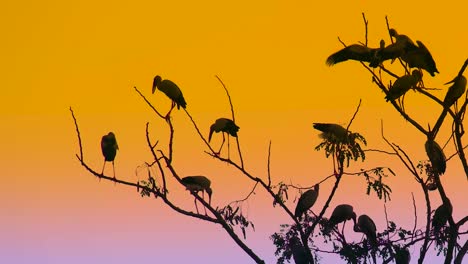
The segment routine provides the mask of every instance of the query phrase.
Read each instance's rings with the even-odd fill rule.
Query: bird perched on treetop
[[[302,216],[302,215],[314,205],[317,199],[319,192],[319,186],[320,185],[316,184],[313,189],[307,191],[303,193],[300,197],[296,206],[295,213],[295,217],[297,217],[300,221]]]
[[[328,219],[327,228],[328,232],[335,226],[340,223],[352,219],[354,223],[355,226],[356,224],[356,215],[354,211],[352,206],[347,204],[342,204],[335,207],[329,220]]]
[[[407,247],[403,248],[398,247],[394,247],[395,251],[395,263],[398,264],[409,264],[411,259],[411,255]]]
[[[356,224],[354,226],[353,230],[356,232],[360,232],[365,234],[369,242],[372,246],[376,246],[377,244],[376,226],[373,220],[367,215],[363,214],[364,215],[360,215],[358,219]]]
[[[407,63],[410,68],[415,68],[413,67],[426,70],[433,78],[435,75],[435,73],[439,73],[437,69],[436,64],[431,54],[424,44],[420,41],[416,41],[418,46],[414,49],[408,51],[401,56],[401,59]]]
[[[223,137],[223,141],[218,152],[218,154],[219,154],[223,145],[225,141],[225,137],[224,133],[228,133],[230,135],[234,137],[237,137],[237,133],[239,130],[239,126],[236,125],[231,119],[225,118],[219,118],[210,126],[210,130],[208,140],[208,142],[210,142],[212,137],[213,132],[217,133],[222,132]],[[229,149],[229,135],[228,137],[228,147]],[[229,154],[229,150],[228,149],[228,154]]]
[[[316,129],[323,132],[320,136],[321,138],[326,139],[332,142],[339,143],[345,143],[347,140],[348,131],[343,127],[341,125],[330,123],[314,123],[313,126]]]
[[[294,261],[297,264],[309,264],[309,262],[307,259],[307,255],[303,246],[298,237],[294,236],[289,239],[289,244]]]
[[[101,173],[103,175],[106,162],[112,162],[114,177],[115,179],[115,173],[114,160],[116,156],[117,150],[119,149],[117,144],[115,135],[113,132],[109,132],[108,134],[103,136],[101,140],[101,147],[102,153],[104,157],[104,163],[103,168]]]
[[[442,228],[447,222],[451,214],[453,209],[450,203],[449,202],[447,207],[445,203],[444,203],[438,207],[435,211],[432,221],[433,233],[436,238],[440,237],[439,236],[440,231]]]
[[[417,47],[414,43],[408,36],[400,34],[399,35],[395,29],[391,29],[389,30],[390,36],[395,38],[395,42],[389,45],[383,49],[380,53],[382,60],[386,60],[391,59],[393,60],[398,58],[404,55],[405,53],[415,49],[417,49]]]
[[[433,172],[435,176],[439,176],[445,173],[446,169],[446,158],[444,153],[441,147],[432,139],[428,139],[425,144],[425,149],[431,163],[431,165]]]
[[[464,94],[466,90],[467,80],[463,75],[460,75],[456,77],[451,81],[446,83],[447,84],[453,83],[453,85],[449,87],[449,88],[444,99],[444,106],[445,108],[449,108],[454,104],[455,104],[460,97]]]
[[[204,200],[204,192],[208,193],[209,199],[209,204],[211,204],[212,189],[211,188],[211,182],[207,177],[203,176],[188,176],[181,179],[182,184],[193,194],[193,193],[197,193],[197,195],[199,191],[202,191],[202,197]],[[197,205],[196,198],[194,200],[196,209],[198,214],[198,209]],[[206,207],[205,209],[205,215],[206,213]]]
[[[171,109],[168,114],[169,115],[171,110],[173,109],[175,105],[177,105],[177,109],[180,109],[180,107],[186,108],[186,102],[180,89],[175,83],[171,81],[166,79],[164,80],[158,75],[154,77],[152,88],[153,95],[157,88],[165,94],[172,100],[172,104]]]
[[[371,67],[376,68],[380,63],[378,54],[384,47],[386,43],[382,40],[380,43],[380,48],[370,48],[363,45],[357,44],[353,44],[344,48],[337,52],[331,55],[327,58],[326,63],[328,66],[332,66],[343,61],[352,60],[364,62],[369,62]]]
[[[392,101],[400,97],[406,93],[406,92],[412,88],[415,88],[417,83],[421,80],[422,76],[422,73],[418,70],[413,70],[412,74],[410,75],[405,75],[397,79],[393,85],[390,88],[386,97],[385,96],[386,101]]]

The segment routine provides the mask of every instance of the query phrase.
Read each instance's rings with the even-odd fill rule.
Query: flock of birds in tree
[[[153,80],[152,91],[153,95],[157,89],[164,93],[171,101],[171,107],[165,117],[168,121],[171,112],[177,105],[177,109],[186,108],[187,104],[180,88],[173,82],[167,79],[163,80],[158,74]],[[225,133],[228,134],[228,149],[229,147],[229,135],[233,137],[237,137],[237,132],[239,131],[239,127],[231,119],[225,118],[219,118],[211,125],[208,138],[208,142],[210,142],[214,132],[217,133],[222,132],[223,140],[219,150],[215,154],[219,155],[224,144],[225,140]],[[205,191],[209,197],[209,204],[211,204],[212,189],[211,188],[211,182],[206,176],[188,176],[181,179],[181,183],[193,194],[198,194],[201,190],[202,194],[203,200]],[[113,177],[115,180],[115,170],[114,161],[117,153],[118,147],[115,135],[112,131],[103,136],[101,140],[101,148],[104,159],[104,164],[101,174],[103,176],[106,162],[112,162],[113,170]],[[196,198],[195,197],[195,206],[198,213]],[[229,148],[228,150],[228,156],[229,154]],[[206,213],[206,207],[205,209],[205,215]]]
[[[381,39],[379,48],[371,48],[358,44],[351,45],[329,56],[326,62],[329,66],[349,60],[368,62],[370,67],[377,67],[387,60],[394,60],[399,58],[411,68],[416,68],[411,74],[404,75],[396,79],[389,89],[385,99],[391,101],[398,99],[411,89],[415,89],[422,79],[422,70],[427,71],[432,77],[438,72],[435,62],[430,52],[421,41],[416,41],[417,45],[406,35],[398,34],[396,30],[390,29],[390,36],[396,40],[391,44],[385,47],[385,42]],[[367,237],[370,247],[378,247],[376,225],[370,217],[364,214],[357,219],[352,206],[347,204],[342,204],[335,207],[327,223],[326,229],[332,230],[339,224],[352,219],[354,223],[353,231],[362,233]],[[171,101],[171,108],[164,118],[169,119],[171,112],[177,105],[177,109],[186,108],[187,104],[180,88],[173,82],[156,75],[153,80],[152,93],[154,94],[157,89],[164,93]],[[349,131],[340,125],[331,123],[314,123],[313,127],[321,132],[320,137],[333,143],[346,143]],[[426,152],[430,160],[435,176],[442,175],[446,169],[446,159],[442,149],[433,139],[428,139],[425,145]],[[456,112],[456,101],[465,93],[467,81],[462,74],[445,84],[451,84],[444,99],[444,115],[453,104]],[[229,154],[229,136],[236,137],[239,129],[232,119],[224,118],[218,118],[210,127],[208,142],[211,142],[213,133],[222,132],[223,140],[219,149],[215,154],[219,154],[225,142],[225,133],[228,134],[228,156]],[[188,176],[181,179],[181,183],[193,194],[197,194],[201,191],[204,200],[204,193],[208,193],[210,205],[212,193],[211,182],[206,176]],[[112,162],[114,180],[115,178],[115,170],[114,161],[119,148],[114,133],[110,132],[102,137],[101,148],[104,159],[104,165],[101,173],[103,176],[106,162]],[[294,216],[300,221],[303,215],[307,213],[317,200],[319,192],[318,184],[311,189],[303,193],[298,200],[295,210]],[[452,209],[443,204],[435,210],[432,222],[433,231],[436,237],[446,223]],[[304,259],[305,254],[299,241],[296,237],[290,242],[296,263],[300,263],[300,259]],[[407,249],[400,249],[396,253],[396,263],[409,263],[410,255]],[[198,213],[198,207],[195,197],[195,206]]]

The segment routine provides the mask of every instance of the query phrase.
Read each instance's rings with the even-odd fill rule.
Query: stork
[[[113,177],[115,180],[115,173],[114,160],[116,156],[117,151],[119,148],[116,139],[115,135],[113,132],[109,132],[108,134],[103,136],[101,140],[101,147],[102,153],[104,157],[104,162],[102,170],[101,175],[103,175],[106,162],[112,162],[113,170]]]
[[[335,143],[344,143],[347,141],[347,137],[348,133],[347,129],[341,126],[341,125],[330,123],[314,123],[313,126],[316,129],[323,132],[320,136],[322,138]]]
[[[382,60],[386,60],[391,59],[393,60],[398,58],[404,55],[405,53],[415,49],[417,49],[417,47],[414,43],[408,36],[400,34],[399,35],[395,29],[391,29],[389,30],[390,36],[395,38],[395,42],[389,45],[383,49],[380,53]]]
[[[404,247],[405,248],[395,247],[395,263],[398,264],[409,264],[411,259],[411,256],[409,251],[408,248]]]
[[[204,192],[208,193],[209,199],[209,204],[211,204],[212,189],[211,188],[211,182],[207,177],[203,176],[188,176],[181,179],[182,184],[186,187],[186,190],[188,190],[193,194],[198,194],[199,191],[202,191],[202,197],[204,200]],[[197,212],[198,213],[199,213],[197,203],[195,197],[194,201]],[[205,209],[205,215],[206,213],[206,207]]]
[[[466,90],[467,80],[463,75],[459,75],[456,77],[451,81],[446,83],[447,84],[453,83],[449,88],[444,99],[444,108],[448,109],[449,108],[453,105],[455,105],[455,111],[458,112],[457,105],[457,100],[464,94]]]
[[[345,128],[340,125],[331,123],[314,123],[313,126],[316,129],[323,132],[320,135],[320,137],[332,143],[333,144],[343,144],[348,142],[348,137],[349,131]],[[335,145],[335,151],[332,156],[332,158],[335,178],[338,175],[335,168],[335,159],[337,160],[336,162],[338,163],[336,149],[337,148]]]
[[[303,214],[309,210],[315,203],[317,199],[319,192],[319,186],[320,185],[316,184],[313,189],[307,191],[303,193],[300,197],[296,206],[295,213],[295,217],[297,217],[300,221],[301,219]]]
[[[307,255],[303,246],[298,237],[294,236],[289,239],[289,244],[294,262],[297,264],[309,264],[309,262],[307,259]]]
[[[421,82],[422,77],[422,73],[418,70],[413,70],[412,74],[410,75],[405,75],[401,77],[398,78],[393,85],[389,88],[387,96],[385,97],[386,101],[393,101],[402,96],[408,91],[412,88],[416,88],[417,83]],[[403,102],[401,102],[401,108],[404,110]]]
[[[379,57],[379,52],[385,47],[385,42],[382,40],[379,48],[370,48],[366,46],[358,44],[353,44],[342,49],[334,53],[327,58],[326,63],[328,66],[332,66],[338,63],[343,62],[348,60],[352,60],[364,62],[368,62],[371,64],[368,66],[375,68],[380,64]]]
[[[176,105],[177,105],[177,109],[180,109],[181,105],[185,110],[186,106],[186,102],[180,89],[175,83],[171,81],[166,79],[164,80],[158,75],[153,78],[152,93],[154,94],[156,90],[156,88],[162,92],[167,95],[166,96],[172,100],[171,108],[167,114],[165,119],[168,119],[171,112],[175,106]]]
[[[439,73],[437,69],[436,64],[431,54],[424,44],[420,41],[416,41],[417,45],[417,48],[409,50],[401,56],[401,59],[407,63],[410,68],[415,68],[413,67],[426,70],[433,78],[435,75],[435,73]]]
[[[335,207],[329,220],[328,221],[328,230],[332,229],[337,225],[342,222],[345,222],[352,219],[354,223],[355,226],[356,224],[356,215],[354,211],[352,206],[347,204],[342,204]],[[344,228],[344,224],[343,223],[342,233]]]
[[[447,222],[453,210],[452,206],[449,202],[448,205],[444,203],[438,207],[435,211],[432,221],[433,233],[436,238],[438,238],[440,234],[440,232],[442,228]]]
[[[220,153],[222,148],[225,141],[225,133],[229,134],[228,136],[228,158],[229,156],[229,135],[233,137],[237,137],[237,133],[239,130],[239,126],[236,125],[233,120],[226,118],[219,118],[210,126],[210,130],[208,140],[208,142],[210,142],[214,131],[215,132],[217,133],[222,132],[223,138],[223,140],[218,152],[216,154]]]
[[[366,237],[368,242],[371,247],[372,257],[374,264],[376,264],[376,258],[375,251],[377,247],[377,237],[376,226],[373,220],[367,215],[364,214],[359,216],[357,222],[354,226],[353,230],[356,232],[360,232],[366,235]]]
[[[441,147],[432,139],[428,139],[425,144],[425,147],[426,153],[429,158],[433,172],[436,177],[441,175],[445,173],[446,169],[446,158],[444,153]]]

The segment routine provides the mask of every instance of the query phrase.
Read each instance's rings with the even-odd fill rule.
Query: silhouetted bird
[[[303,193],[300,197],[296,206],[295,213],[295,217],[297,217],[300,221],[302,216],[302,215],[310,209],[315,203],[317,199],[319,192],[319,186],[320,185],[316,184],[313,189],[307,191]]]
[[[365,234],[369,242],[372,246],[376,246],[377,244],[376,226],[373,220],[367,215],[364,214],[360,216],[359,217],[354,227],[354,231],[356,232],[360,232]]]
[[[390,29],[389,34],[390,32],[390,36],[395,38],[395,42],[389,45],[383,49],[380,53],[382,60],[386,60],[391,59],[393,60],[398,58],[402,56],[407,52],[417,49],[417,47],[414,43],[408,36],[400,34],[399,35],[395,29]]]
[[[431,76],[435,76],[435,73],[439,73],[436,67],[436,64],[431,54],[424,44],[420,41],[416,41],[418,47],[410,50],[404,53],[400,58],[407,63],[410,68],[417,68],[426,70]]]
[[[347,140],[348,131],[343,127],[341,125],[330,123],[314,123],[313,126],[316,129],[323,132],[320,136],[321,138],[337,143],[345,143]]]
[[[356,223],[356,215],[354,211],[352,206],[347,204],[343,204],[336,206],[329,220],[328,219],[327,228],[328,232],[332,229],[338,224],[352,219],[355,225]]]
[[[450,202],[448,207],[444,202],[443,204],[438,207],[435,211],[432,221],[433,233],[436,238],[438,238],[440,234],[440,232],[442,228],[447,222],[453,210],[451,205]]]
[[[307,255],[303,246],[299,239],[299,238],[294,236],[289,239],[289,243],[293,258],[295,263],[298,264],[309,264],[308,260],[307,259]]]
[[[425,144],[425,147],[426,153],[429,158],[434,175],[439,176],[445,173],[446,169],[446,158],[441,147],[434,140],[430,139],[428,139]]]
[[[451,81],[445,84],[448,84],[453,83],[453,85],[449,87],[449,88],[444,99],[444,106],[445,108],[449,108],[456,103],[459,98],[466,92],[467,79],[462,75],[456,77]]]
[[[112,162],[114,176],[113,176],[115,179],[115,172],[114,161],[118,148],[119,150],[117,143],[115,135],[113,132],[109,132],[108,134],[103,136],[101,140],[101,147],[102,153],[104,157],[104,163],[101,174],[103,175],[106,162]]]
[[[218,154],[219,154],[223,145],[225,141],[225,137],[224,133],[228,133],[230,135],[234,137],[237,137],[237,133],[239,130],[239,126],[236,125],[231,119],[225,118],[218,118],[210,127],[210,129],[208,141],[210,142],[212,137],[213,132],[217,133],[222,132],[223,137],[223,141],[218,152]],[[229,146],[229,135],[228,137],[228,148]],[[229,151],[228,149],[228,153],[229,155]]]
[[[364,62],[369,62],[371,67],[376,67],[380,64],[379,55],[378,53],[384,48],[385,42],[382,40],[380,43],[380,48],[370,48],[363,45],[357,44],[353,44],[344,48],[337,52],[331,55],[327,58],[326,63],[328,66],[332,66],[343,61],[352,60]]]
[[[197,195],[199,191],[202,191],[202,197],[204,200],[204,192],[208,193],[209,199],[209,204],[211,204],[212,189],[211,188],[211,182],[207,177],[203,176],[188,176],[181,179],[182,184],[192,193],[197,193]],[[198,213],[199,212],[197,206],[196,197],[194,201],[197,212]],[[206,207],[205,209],[205,215],[206,213]]]
[[[186,109],[186,102],[180,89],[175,83],[169,80],[162,80],[162,78],[158,75],[154,77],[152,88],[153,95],[157,88],[169,97],[172,101],[172,105],[171,109],[176,105],[177,105],[177,109],[180,109],[180,105],[181,106]]]
[[[406,248],[394,247],[395,251],[395,263],[398,264],[409,264],[411,259],[411,256],[409,251],[408,248]]]
[[[421,72],[418,70],[413,70],[412,74],[410,75],[405,75],[397,79],[395,82],[390,88],[388,92],[388,95],[385,97],[386,101],[392,101],[400,97],[406,93],[409,90],[416,87],[417,83],[421,80],[422,76]]]
[[[371,253],[374,264],[376,264],[376,253],[375,255],[377,244],[377,237],[376,226],[373,220],[368,216],[364,214],[360,216],[359,217],[356,224],[355,223],[354,228],[353,228],[355,232],[360,232],[365,234],[368,242],[371,247]]]

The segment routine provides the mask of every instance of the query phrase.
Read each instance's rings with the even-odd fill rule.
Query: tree
[[[409,263],[409,248],[420,246],[418,263],[423,263],[427,253],[433,243],[437,250],[445,255],[445,263],[461,263],[468,249],[468,241],[462,242],[467,233],[459,230],[468,220],[468,215],[461,219],[453,219],[453,206],[440,179],[445,172],[446,160],[458,155],[468,178],[468,165],[464,152],[463,138],[464,134],[463,122],[468,100],[460,97],[465,93],[466,79],[462,76],[468,64],[468,59],[454,79],[445,99],[441,101],[424,86],[422,69],[433,75],[438,72],[435,62],[426,46],[419,40],[414,44],[410,38],[398,33],[387,24],[391,43],[387,47],[382,40],[380,48],[368,48],[367,30],[368,22],[363,14],[366,33],[364,44],[353,44],[351,49],[346,47],[328,60],[330,65],[350,60],[357,60],[371,74],[373,83],[385,94],[388,102],[427,139],[425,146],[429,161],[424,160],[416,164],[407,154],[403,148],[387,139],[382,123],[382,136],[391,151],[365,149],[366,139],[359,133],[351,131],[351,126],[359,111],[360,102],[346,127],[331,123],[315,123],[314,128],[322,132],[321,137],[323,141],[316,147],[316,151],[324,151],[327,158],[333,158],[333,173],[319,182],[310,183],[318,191],[318,186],[325,181],[334,179],[334,187],[328,192],[322,188],[319,194],[328,198],[321,209],[313,208],[319,214],[309,215],[308,210],[315,202],[306,203],[307,209],[299,214],[286,205],[292,191],[298,194],[313,187],[302,188],[291,184],[272,182],[270,171],[271,141],[268,151],[268,178],[263,179],[254,175],[245,168],[239,138],[242,133],[236,121],[234,108],[228,89],[217,76],[228,97],[231,110],[231,118],[213,117],[218,120],[229,120],[229,127],[211,128],[210,133],[219,131],[228,133],[228,150],[226,154],[214,150],[189,112],[190,98],[184,99],[180,111],[184,111],[191,121],[196,132],[207,148],[206,154],[223,163],[230,165],[255,184],[248,196],[243,199],[230,203],[221,208],[215,208],[204,198],[204,191],[211,197],[210,180],[206,177],[186,177],[179,174],[173,164],[175,139],[171,113],[177,103],[173,101],[171,108],[165,116],[135,86],[135,90],[158,118],[165,120],[169,130],[169,143],[161,147],[158,140],[153,141],[150,131],[150,124],[146,122],[146,137],[147,145],[154,159],[145,163],[148,173],[146,180],[127,181],[105,175],[88,166],[84,158],[79,127],[74,112],[70,109],[76,127],[79,149],[78,160],[89,173],[101,179],[136,188],[142,197],[159,198],[177,213],[220,225],[239,247],[257,263],[264,263],[263,259],[250,248],[245,240],[248,230],[254,230],[254,224],[242,212],[242,206],[258,188],[264,189],[271,198],[274,206],[279,206],[292,222],[281,226],[281,230],[270,237],[277,249],[278,264],[293,259],[297,263],[319,263],[319,254],[336,254],[349,263],[366,263],[381,258],[383,263]],[[341,179],[350,175],[362,176],[366,181],[367,194],[374,192],[378,198],[386,201],[391,198],[392,188],[385,181],[389,175],[397,176],[388,165],[348,172],[349,165],[358,160],[365,161],[367,153],[377,151],[397,156],[418,183],[425,198],[426,222],[424,227],[414,226],[413,230],[407,230],[387,218],[385,231],[376,230],[372,219],[364,214],[358,218],[351,205],[336,207],[329,220],[325,216],[337,190],[343,188]],[[442,111],[432,128],[426,129],[406,112],[403,106],[404,93],[412,88],[441,106]],[[189,211],[180,207],[172,201],[166,183],[170,179],[180,182],[180,188],[186,188],[205,209],[203,213]],[[452,137],[457,151],[447,159],[443,149],[437,142],[443,142],[437,136],[444,121],[449,118],[452,123]],[[354,230],[366,234],[364,241],[350,241],[349,235],[344,232],[345,220],[354,220]],[[443,203],[434,214],[429,192],[437,191]],[[238,159],[231,158],[229,136],[236,138]],[[166,91],[169,100],[183,98],[181,89],[172,81],[163,80],[177,88],[177,96],[172,96]],[[330,242],[333,249],[323,249]],[[390,60],[399,62],[388,66]],[[403,71],[400,75],[395,74],[396,70]],[[419,68],[411,73],[411,68]],[[155,167],[158,174],[152,173]],[[461,98],[462,103],[456,103]]]

